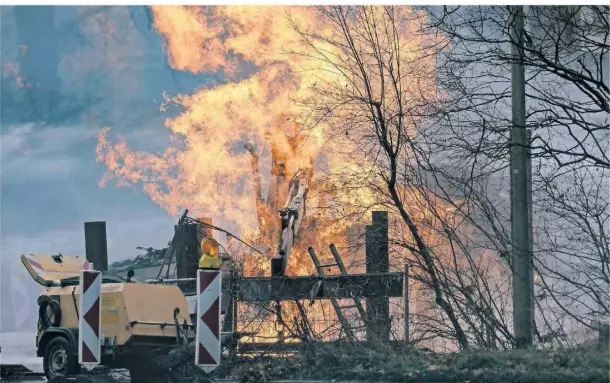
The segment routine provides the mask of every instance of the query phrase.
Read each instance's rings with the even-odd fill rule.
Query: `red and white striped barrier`
[[[205,371],[210,372],[220,365],[221,351],[221,341],[220,337],[221,329],[221,315],[220,304],[222,276],[219,270],[198,270],[197,277],[197,289],[198,293],[197,308],[197,318],[196,335],[197,343],[195,353],[195,364]]]
[[[100,303],[102,274],[98,271],[90,270],[81,270],[80,275],[80,294],[79,337],[79,350],[78,354],[79,364],[91,368],[100,363],[101,357],[101,310]]]
[[[27,259],[29,263],[37,274],[41,274],[45,273],[45,270],[42,265],[34,260],[33,257],[27,257],[26,255],[26,259]]]

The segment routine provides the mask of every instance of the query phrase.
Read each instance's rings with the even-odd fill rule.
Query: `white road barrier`
[[[197,308],[197,319],[196,334],[197,344],[195,352],[195,364],[207,372],[210,372],[219,366],[221,357],[221,340],[220,336],[221,328],[221,316],[220,303],[222,278],[219,270],[198,270],[197,277],[197,289],[198,293]]]
[[[102,273],[98,271],[90,270],[81,270],[80,275],[80,286],[79,341],[79,363],[87,368],[92,368],[100,363],[101,359],[101,306],[100,302]]]

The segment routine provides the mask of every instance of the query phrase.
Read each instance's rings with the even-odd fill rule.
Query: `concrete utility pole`
[[[513,316],[516,344],[518,348],[532,347],[533,341],[534,302],[533,297],[533,260],[530,243],[531,239],[531,223],[529,211],[529,200],[528,191],[532,191],[530,185],[531,181],[528,177],[528,146],[526,128],[525,89],[525,75],[522,46],[524,31],[523,6],[510,6],[511,27],[510,29],[512,61],[512,110],[513,124],[511,130],[510,164],[511,196],[511,224],[513,271]]]
[[[530,272],[531,276],[530,280],[531,282],[531,294],[532,296],[530,300],[532,313],[532,329],[535,331],[536,326],[535,321],[535,304],[536,306],[534,280],[533,263],[534,256],[533,243],[533,188],[532,190],[533,182],[532,169],[531,146],[532,141],[531,134],[531,129],[526,129],[526,141],[528,146],[526,151],[527,159],[526,169],[527,179],[527,193],[528,201],[527,199],[528,213],[528,249],[532,264]]]

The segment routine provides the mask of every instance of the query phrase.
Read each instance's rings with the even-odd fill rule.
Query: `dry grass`
[[[217,374],[234,377],[243,382],[260,381],[268,381],[278,379],[322,379],[400,382],[416,381],[421,382],[489,382],[574,383],[581,382],[602,383],[609,382],[610,357],[608,350],[598,348],[513,351],[506,352],[478,350],[452,354],[427,353],[411,348],[397,349],[350,346],[318,346],[298,355],[287,358],[238,358],[232,363],[226,363],[218,370]]]

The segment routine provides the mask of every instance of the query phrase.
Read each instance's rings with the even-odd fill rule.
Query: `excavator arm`
[[[298,234],[301,222],[306,213],[305,200],[309,187],[312,174],[311,169],[298,169],[290,182],[288,197],[285,206],[278,210],[281,221],[281,234],[277,252],[271,261],[271,276],[284,276],[288,260],[290,253]]]

